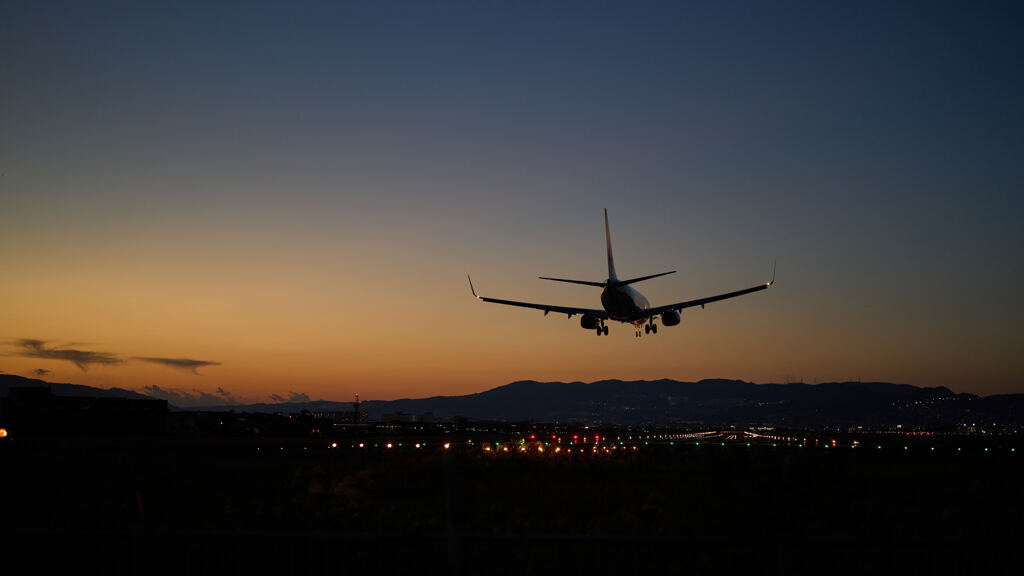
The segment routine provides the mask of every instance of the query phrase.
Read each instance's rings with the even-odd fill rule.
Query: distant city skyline
[[[520,380],[567,381],[729,378],[758,382],[872,380],[987,394],[1024,392],[1023,282],[1024,82],[1021,73],[1023,8],[1013,2],[968,5],[904,2],[743,4],[590,2],[480,5],[472,2],[143,4],[104,2],[3,3],[0,9],[0,265],[0,371],[48,380],[258,401],[297,394],[334,400],[463,395]],[[482,295],[575,306],[598,306],[599,289],[537,281],[538,275],[604,280],[603,208],[608,208],[619,275],[629,277],[679,270],[642,287],[653,305],[750,286],[768,279],[777,259],[777,282],[770,290],[684,312],[681,324],[640,339],[621,324],[599,339],[573,319],[482,304],[468,292],[467,272]]]

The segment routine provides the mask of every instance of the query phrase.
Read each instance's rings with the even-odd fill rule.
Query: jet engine
[[[663,325],[668,326],[674,326],[680,324],[681,318],[679,311],[673,310],[665,312],[661,315],[661,321]]]
[[[589,314],[583,314],[580,323],[582,328],[590,330],[594,330],[600,326],[601,322],[600,318],[597,316]]]

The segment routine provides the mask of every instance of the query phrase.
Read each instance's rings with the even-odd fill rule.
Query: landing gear
[[[604,335],[608,335],[608,327],[603,325],[595,329],[598,336]]]
[[[651,321],[648,323],[643,325],[644,333],[648,334],[657,333],[657,325]],[[639,337],[640,335],[640,324],[636,324],[636,336]]]

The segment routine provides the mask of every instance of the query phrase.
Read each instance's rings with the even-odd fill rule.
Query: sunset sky
[[[1021,3],[779,2],[239,2],[45,2],[12,0],[0,8],[0,371],[48,380],[148,391],[174,398],[264,401],[272,398],[385,399],[477,392],[520,379],[554,380],[735,378],[758,382],[880,380],[983,394],[1024,392],[1024,73]],[[769,290],[684,312],[681,324],[638,339],[630,326],[613,323],[607,338],[580,329],[579,319],[479,302],[470,295],[466,274],[484,296],[599,308],[599,288],[539,281],[536,276],[605,280],[603,208],[608,209],[619,277],[679,271],[635,286],[656,306],[764,283],[778,260],[777,283]]]

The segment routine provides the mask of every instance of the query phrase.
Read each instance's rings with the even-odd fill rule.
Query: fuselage
[[[621,321],[630,321],[640,316],[642,312],[650,308],[648,300],[640,293],[629,285],[617,286],[612,285],[618,280],[611,277],[602,292],[601,297],[602,306],[608,313],[611,319]]]

